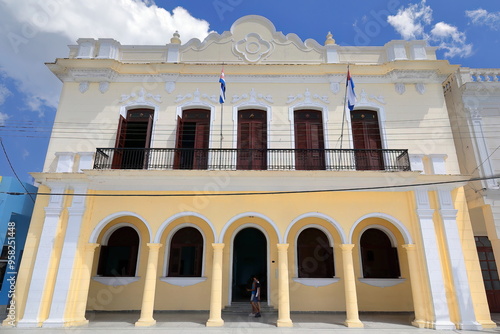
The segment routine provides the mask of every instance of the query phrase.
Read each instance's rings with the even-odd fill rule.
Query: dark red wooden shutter
[[[112,165],[112,169],[121,169],[122,163],[124,152],[126,138],[127,128],[127,119],[120,115],[117,132],[115,143],[115,148]]]

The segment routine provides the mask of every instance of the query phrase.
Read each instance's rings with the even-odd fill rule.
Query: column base
[[[345,326],[351,328],[363,328],[364,326],[364,324],[359,320],[346,320],[344,323]]]
[[[41,323],[36,320],[22,320],[18,322],[16,327],[23,328],[31,328],[42,327],[42,323]]]
[[[432,327],[433,328],[437,330],[455,330],[456,328],[455,324],[449,321],[437,321],[436,323],[435,321]]]
[[[136,323],[135,321],[135,326],[138,327],[147,327],[154,326],[156,324],[156,320],[152,318],[150,319],[139,319]]]
[[[461,323],[457,326],[462,330],[468,330],[479,331],[483,329],[480,323],[473,321],[465,323]]]
[[[411,322],[412,326],[419,328],[428,328],[427,322],[423,320],[415,320]]]
[[[291,319],[282,320],[278,319],[277,322],[277,327],[293,327],[293,321],[292,323]]]
[[[47,319],[47,320],[43,322],[42,327],[45,328],[57,328],[64,327],[65,325],[65,321],[62,319]]]
[[[480,323],[483,328],[483,329],[496,328],[497,326],[498,325],[494,322],[490,320],[483,320],[485,321],[479,320],[478,322]]]
[[[224,320],[222,319],[209,319],[206,323],[206,327],[222,327],[224,324]]]
[[[84,318],[80,318],[82,319],[76,319],[70,320],[65,323],[65,327],[81,327],[88,326],[89,322],[90,321]]]

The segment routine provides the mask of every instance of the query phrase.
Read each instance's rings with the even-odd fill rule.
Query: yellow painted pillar
[[[221,316],[222,304],[222,277],[223,257],[223,253],[224,243],[212,243],[213,250],[214,252],[213,257],[212,280],[211,292],[210,311],[210,316],[207,322],[206,321],[206,326],[212,327],[223,326],[224,322]]]
[[[156,322],[153,317],[155,294],[156,290],[158,258],[159,250],[162,244],[158,243],[148,243],[147,245],[149,248],[149,252],[145,282],[143,296],[140,319],[134,325],[138,327],[150,326],[154,325]]]
[[[419,328],[426,328],[425,313],[425,304],[422,292],[423,288],[422,282],[419,276],[420,267],[417,262],[416,250],[416,246],[413,244],[406,244],[401,246],[406,250],[408,260],[411,285],[414,308],[415,318],[412,322],[412,325]]]
[[[93,262],[95,250],[101,245],[97,243],[89,243],[85,245],[84,263],[82,263],[82,269],[80,277],[80,282],[76,303],[73,314],[68,314],[69,321],[67,326],[79,326],[84,325],[88,323],[88,321],[85,317],[86,308],[92,271]]]
[[[344,278],[345,292],[346,304],[346,318],[345,325],[348,327],[352,327],[359,328],[364,327],[363,323],[360,321],[358,309],[356,287],[354,269],[353,265],[352,250],[355,244],[341,244],[340,247],[342,251],[343,264]]]
[[[292,319],[291,321],[290,316],[290,311],[289,288],[289,283],[288,260],[288,252],[287,252],[289,245],[287,244],[277,244],[278,252],[279,286],[278,284],[279,289],[278,302],[279,303],[278,310],[278,314],[277,327],[293,327]]]

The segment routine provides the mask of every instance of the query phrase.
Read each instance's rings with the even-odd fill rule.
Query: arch
[[[211,229],[214,242],[216,242],[217,238],[216,237],[216,232],[215,228],[213,224],[209,219],[199,213],[188,211],[185,212],[177,213],[170,217],[162,223],[157,232],[154,238],[154,243],[160,243],[161,238],[164,232],[169,225],[174,221],[180,218],[185,217],[191,216],[199,218],[206,222]],[[204,236],[203,232],[202,235]]]
[[[387,229],[379,225],[371,225],[360,232],[358,245],[359,249],[360,264],[360,268],[363,278],[374,279],[388,279],[401,278],[400,262],[396,240],[392,233]],[[383,235],[387,238],[385,241]]]
[[[89,239],[89,243],[97,243],[97,240],[100,234],[107,224],[116,219],[121,217],[125,217],[129,216],[134,217],[142,221],[148,231],[149,241],[153,240],[153,236],[151,228],[149,224],[143,217],[136,213],[128,211],[122,211],[109,215],[100,221],[94,228],[91,234]]]
[[[414,244],[410,234],[408,230],[399,220],[394,217],[387,214],[381,213],[371,213],[365,215],[361,217],[353,224],[349,233],[349,238],[346,240],[350,243],[354,243],[353,242],[352,238],[355,230],[360,223],[364,220],[370,218],[380,218],[385,220],[391,223],[398,229],[402,236],[405,244]]]
[[[343,229],[337,221],[330,217],[324,214],[317,212],[309,212],[311,213],[306,213],[299,216],[294,219],[288,226],[285,232],[283,242],[287,242],[289,235],[290,231],[295,224],[299,221],[306,218],[318,218],[326,221],[332,225],[339,235],[342,244],[347,243],[347,237]],[[326,234],[331,236],[331,233]],[[333,240],[332,243],[333,245]]]
[[[266,216],[260,213],[254,212],[246,212],[237,215],[233,217],[226,223],[221,231],[221,233],[218,240],[219,243],[223,243],[225,235],[229,227],[236,221],[242,218],[249,217],[247,216],[252,216],[260,218],[269,223],[274,230],[279,243],[283,243],[283,240],[279,232],[279,229],[275,222]]]
[[[201,253],[201,266],[200,277],[202,277],[205,271],[205,261],[206,241],[206,237],[202,229],[198,225],[191,223],[182,223],[175,227],[174,227],[167,237],[166,239],[165,246],[164,269],[163,273],[165,277],[175,277],[173,276],[168,276],[170,261],[170,256],[171,246],[172,240],[176,233],[185,228],[193,228],[197,230],[200,234],[202,238],[203,243]]]
[[[334,243],[330,232],[325,227],[315,224],[309,224],[302,227],[295,236],[295,259],[294,257],[295,265],[295,277],[302,278],[331,278],[335,276],[335,264],[333,250]],[[316,230],[323,234],[327,238],[329,249],[320,244],[316,239],[314,243],[306,242],[299,242],[303,232],[308,230]],[[307,259],[312,259],[317,266],[313,269],[306,265],[302,266],[301,263],[312,263]],[[319,254],[318,245],[325,252],[321,257]],[[314,245],[315,249],[311,252],[310,245]],[[322,268],[322,272],[318,272],[318,268]],[[330,259],[330,263],[326,262]]]
[[[266,250],[267,254],[266,263],[267,278],[266,276],[267,284],[267,302],[270,302],[270,274],[270,238],[265,228],[258,224],[254,223],[246,223],[237,227],[232,234],[229,242],[230,246],[230,253],[229,260],[230,258],[229,273],[229,282],[232,282],[234,273],[233,274],[234,251],[234,243],[235,239],[239,232],[243,230],[248,228],[252,228],[256,229],[261,232],[264,236],[266,240]],[[233,292],[232,288],[232,284],[229,284],[228,302],[230,306],[232,302],[232,296]],[[247,217],[247,215],[239,218]],[[278,237],[279,240],[279,234]]]

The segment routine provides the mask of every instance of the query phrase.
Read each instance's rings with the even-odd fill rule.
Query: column
[[[63,202],[63,196],[57,194],[63,194],[65,187],[62,185],[55,185],[50,188],[52,188],[48,206],[45,209],[45,217],[34,264],[25,306],[24,315],[22,319],[18,322],[17,327],[39,327],[41,322],[45,319],[40,319],[40,312],[44,304],[43,296],[46,284],[46,278],[50,269],[51,257],[59,223]]]
[[[64,315],[66,310],[72,275],[74,271],[75,256],[77,252],[78,240],[81,232],[80,228],[82,223],[82,219],[85,211],[85,196],[73,196],[71,207],[68,210],[69,216],[65,234],[64,241],[55,284],[55,287],[52,299],[49,317],[43,324],[43,327],[63,327],[65,323]],[[74,186],[74,192],[77,194],[86,194],[87,187],[83,185]]]
[[[425,319],[425,308],[424,299],[422,294],[423,286],[419,273],[420,272],[416,254],[416,246],[413,244],[406,244],[401,246],[406,250],[408,260],[411,285],[413,302],[414,308],[415,318],[412,322],[412,325],[419,328],[425,328],[426,323],[424,319]]]
[[[444,276],[436,232],[433,219],[434,209],[431,209],[427,190],[425,187],[415,190],[417,210],[424,254],[426,268],[427,270],[428,280],[431,296],[431,304],[433,311],[433,318],[426,321],[431,327],[441,330],[454,330],[455,326],[450,320],[450,315],[447,301],[446,290],[444,283]]]
[[[287,244],[277,244],[278,252],[278,262],[279,278],[278,293],[279,291],[278,300],[279,305],[278,308],[278,314],[277,327],[293,327],[292,319],[291,321],[290,316],[289,286],[288,256],[288,252],[287,252],[289,245]]]
[[[213,256],[212,279],[211,293],[210,310],[210,316],[205,326],[212,327],[223,326],[224,322],[221,317],[222,303],[222,277],[223,253],[224,243],[213,243],[212,245],[214,253]]]
[[[149,248],[149,252],[145,282],[142,305],[141,310],[141,315],[139,320],[134,325],[138,327],[151,326],[157,322],[153,318],[154,304],[156,288],[157,276],[157,272],[158,258],[159,250],[162,244],[156,243],[148,243],[147,245]]]
[[[460,322],[459,327],[463,330],[481,330],[482,327],[476,320],[465,262],[460,235],[458,229],[456,218],[458,211],[454,209],[453,201],[451,195],[451,191],[445,187],[441,187],[437,192],[440,205],[440,213],[443,221],[446,247],[451,266],[452,280],[460,314]]]
[[[345,289],[346,305],[346,317],[345,326],[350,327],[359,328],[364,327],[363,323],[360,321],[359,316],[357,300],[356,286],[352,254],[352,250],[355,244],[341,244],[340,247],[342,251],[343,264],[344,280]]]
[[[66,324],[69,326],[80,326],[84,325],[88,323],[88,321],[85,317],[86,308],[88,297],[90,283],[92,271],[95,250],[101,245],[96,243],[87,243],[85,247],[84,259],[82,265],[82,269],[79,276],[80,280],[79,287],[76,294],[76,301],[73,312],[74,317]]]

